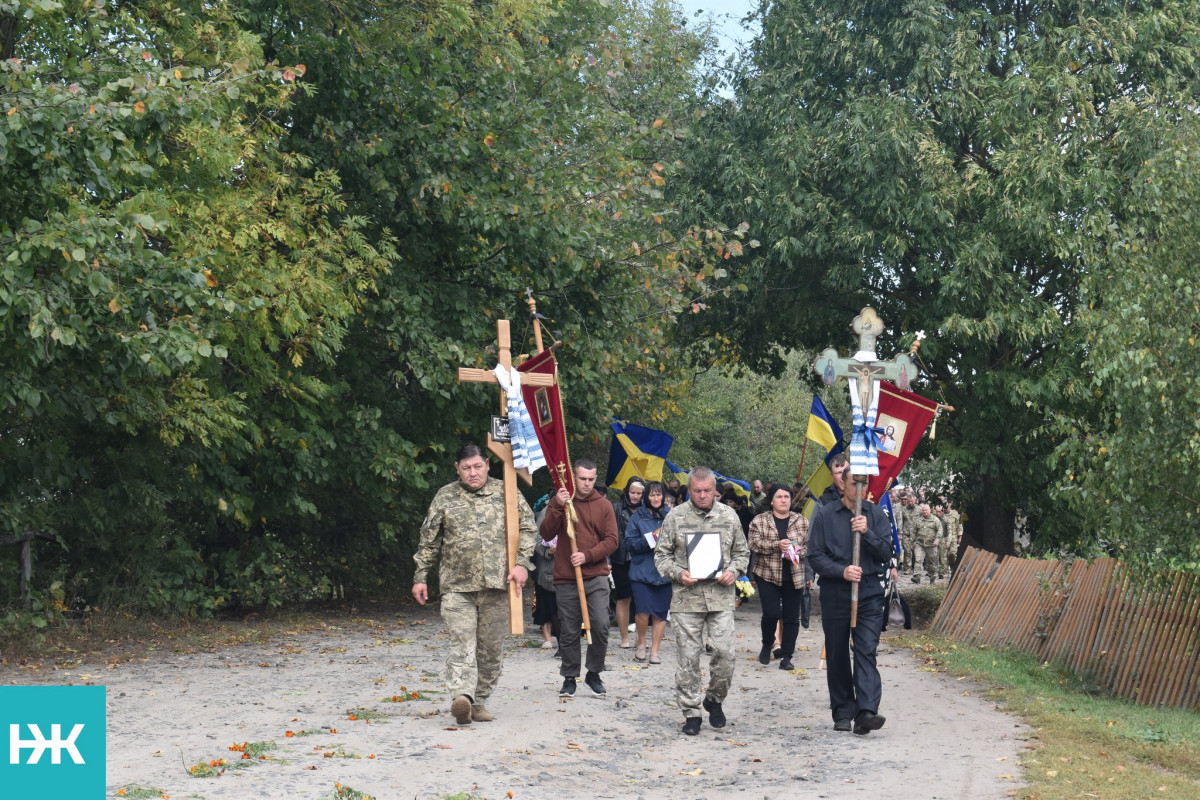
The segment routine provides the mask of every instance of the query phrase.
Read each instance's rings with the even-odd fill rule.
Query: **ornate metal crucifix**
[[[516,482],[517,472],[514,466],[511,443],[496,441],[489,432],[487,439],[487,449],[499,459],[503,465],[507,567],[509,573],[515,567],[519,540],[518,488]],[[497,340],[500,365],[507,369],[512,367],[510,328],[508,320],[497,320]],[[518,586],[510,581],[508,588],[511,633],[518,635],[523,634],[523,615]],[[489,370],[459,367],[458,378],[459,382],[499,383],[495,374]],[[530,385],[543,386],[553,385],[555,379],[553,375],[527,374],[522,380]],[[507,415],[507,393],[500,388],[500,409],[502,417]],[[529,484],[533,481],[526,470],[523,477]]]
[[[879,360],[875,350],[876,339],[884,329],[882,321],[873,308],[867,306],[854,319],[851,327],[859,336],[859,351],[849,358],[839,357],[835,348],[827,348],[815,359],[814,368],[827,385],[831,385],[839,378],[853,379],[858,389],[857,407],[861,409],[862,423],[856,416],[850,451],[851,469],[855,482],[859,484],[854,512],[855,516],[861,515],[861,503],[866,490],[869,475],[879,473],[875,458],[877,442],[874,424],[877,407],[877,385],[879,380],[886,379],[893,380],[902,391],[907,391],[911,377],[916,373],[914,365],[908,354],[899,354],[889,361]],[[859,583],[853,583],[851,589],[851,627],[856,627]],[[860,566],[860,535],[855,533],[853,543],[853,566]]]

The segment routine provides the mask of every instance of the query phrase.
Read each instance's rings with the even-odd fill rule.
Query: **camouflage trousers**
[[[702,716],[701,705],[706,696],[719,703],[724,701],[730,688],[735,664],[733,648],[734,618],[733,609],[723,611],[707,612],[691,612],[671,611],[670,618],[674,628],[678,657],[676,676],[676,700],[685,718]],[[701,656],[704,652],[706,627],[708,641],[713,648],[709,666],[710,675],[707,690],[702,690]]]
[[[474,592],[446,592],[441,599],[441,615],[448,628],[450,643],[446,667],[446,679],[450,696],[467,695],[474,703],[483,704],[490,696],[500,676],[502,663],[502,646],[509,629],[507,591],[488,589]]]
[[[913,566],[912,571],[915,576],[923,569],[930,580],[934,579],[939,572],[938,565],[938,548],[935,543],[936,540],[922,541],[918,540],[914,544]]]
[[[900,565],[906,571],[911,573],[913,571],[914,555],[914,547],[910,536],[902,537],[901,544],[902,551]]]
[[[943,537],[941,541],[941,545],[938,549],[938,573],[942,575],[948,575],[949,571],[950,545],[948,537]]]

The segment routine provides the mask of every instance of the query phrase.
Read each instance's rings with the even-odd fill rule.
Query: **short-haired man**
[[[673,588],[670,616],[675,632],[678,656],[675,693],[678,705],[685,717],[683,733],[694,736],[700,732],[702,709],[708,711],[710,724],[715,728],[724,728],[726,720],[722,705],[729,691],[735,664],[733,648],[735,581],[747,571],[750,550],[737,514],[723,503],[716,503],[715,475],[706,467],[697,467],[690,472],[688,484],[688,501],[674,508],[663,522],[655,550],[655,566],[661,575],[672,580]],[[699,545],[712,541],[715,536],[719,550],[719,560],[712,574],[693,575],[692,553],[705,550]],[[700,657],[705,647],[705,629],[713,649],[708,690],[702,693]]]
[[[752,492],[750,498],[750,507],[754,514],[762,513],[768,510],[767,496],[765,491],[763,482],[755,479],[752,483]]]
[[[914,523],[913,533],[914,567],[912,578],[912,583],[920,583],[920,571],[924,568],[929,583],[934,584],[938,570],[938,552],[942,535],[942,526],[940,520],[932,515],[929,504],[920,504],[919,514]]]
[[[574,696],[582,660],[580,643],[582,620],[582,609],[575,576],[575,566],[579,567],[582,574],[590,626],[590,641],[586,649],[586,672],[584,683],[596,694],[607,693],[600,674],[604,671],[609,629],[609,556],[616,551],[618,543],[617,523],[612,504],[595,489],[597,471],[595,462],[585,457],[575,461],[574,472],[575,494],[573,500],[576,518],[573,524],[577,547],[573,554],[568,544],[566,504],[573,497],[563,488],[551,498],[546,515],[539,528],[540,536],[547,542],[559,537],[554,566],[554,585],[559,610],[560,628],[559,644],[562,657],[560,672],[564,679],[559,696]]]
[[[849,456],[844,453],[838,453],[831,460],[829,466],[833,481],[831,485],[824,491],[818,500],[818,506],[838,501],[844,491],[844,476],[849,468]]]
[[[454,465],[459,480],[441,488],[435,495],[420,531],[420,540],[414,559],[416,565],[412,595],[421,606],[428,601],[427,575],[440,558],[441,615],[451,636],[446,667],[452,714],[459,725],[493,720],[485,704],[496,685],[502,667],[502,645],[509,625],[506,583],[515,582],[519,594],[528,577],[535,542],[533,513],[525,500],[518,493],[519,537],[516,566],[508,571],[503,482],[488,476],[489,463],[480,445],[468,442],[459,450]]]
[[[855,499],[867,484],[857,484],[847,471],[844,492],[839,503],[825,505],[814,512],[809,539],[809,561],[818,576],[827,665],[827,681],[835,730],[866,734],[883,726],[886,719],[878,714],[881,698],[881,681],[876,664],[876,652],[885,614],[885,583],[893,553],[891,525],[883,509],[863,499],[861,515],[854,516]],[[856,582],[859,586],[856,627],[850,628],[851,588]],[[854,531],[861,534],[860,565],[852,565]],[[851,645],[854,653],[853,666],[850,659]]]

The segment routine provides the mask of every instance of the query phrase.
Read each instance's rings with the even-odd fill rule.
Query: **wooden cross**
[[[495,441],[489,431],[487,438],[487,449],[499,459],[503,466],[503,475],[507,561],[507,573],[515,567],[519,540],[518,488],[516,482],[518,472],[514,467],[511,443]],[[519,590],[515,583],[508,583],[508,590],[511,633],[515,635],[523,634],[523,613]],[[506,369],[512,368],[510,329],[509,320],[497,320],[497,341],[499,353],[499,364]],[[490,370],[459,367],[457,379],[461,382],[488,383],[499,384],[496,375]],[[522,382],[533,386],[549,386],[554,384],[554,376],[539,374],[522,374]],[[502,417],[507,415],[507,393],[500,387],[500,409]],[[522,470],[522,478],[531,485],[532,479],[528,470]]]
[[[851,327],[859,336],[859,351],[849,358],[839,357],[835,348],[827,348],[815,359],[814,368],[827,385],[832,385],[839,377],[858,379],[859,403],[865,420],[870,408],[876,381],[883,379],[892,379],[902,391],[907,391],[911,377],[914,373],[914,365],[908,354],[899,354],[889,361],[879,360],[875,350],[876,337],[884,330],[882,321],[873,308],[867,306],[854,319]],[[854,474],[855,482],[859,484],[854,512],[855,517],[861,515],[861,505],[869,476]],[[853,583],[851,587],[851,627],[856,627],[859,583]],[[860,535],[855,533],[853,543],[853,566],[860,566]]]

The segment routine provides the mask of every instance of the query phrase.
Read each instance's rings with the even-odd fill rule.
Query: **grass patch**
[[[405,613],[405,606],[389,604],[365,604],[361,607],[342,604],[312,603],[209,619],[153,617],[123,610],[96,610],[64,620],[62,624],[32,631],[22,631],[6,636],[4,652],[0,664],[31,666],[36,662],[48,667],[72,668],[86,658],[102,658],[110,663],[136,659],[154,652],[182,653],[211,652],[240,645],[261,644],[281,636],[293,636],[301,633],[358,628],[385,628]]]
[[[986,685],[985,696],[1003,709],[1017,714],[1035,730],[1021,759],[1025,787],[1012,795],[1027,800],[1054,800],[1097,796],[1106,800],[1143,800],[1156,797],[1200,797],[1200,715],[1186,710],[1141,706],[1102,695],[1080,678],[1022,653],[958,644],[932,636],[910,636],[896,642],[914,649],[933,669],[974,679]]]
[[[355,709],[348,709],[346,713],[348,721],[362,721],[366,723],[386,724],[388,720],[388,715],[374,709],[360,708]]]
[[[152,798],[156,800],[167,796],[163,790],[154,788],[131,784],[121,788],[113,796],[127,800],[149,800]]]

